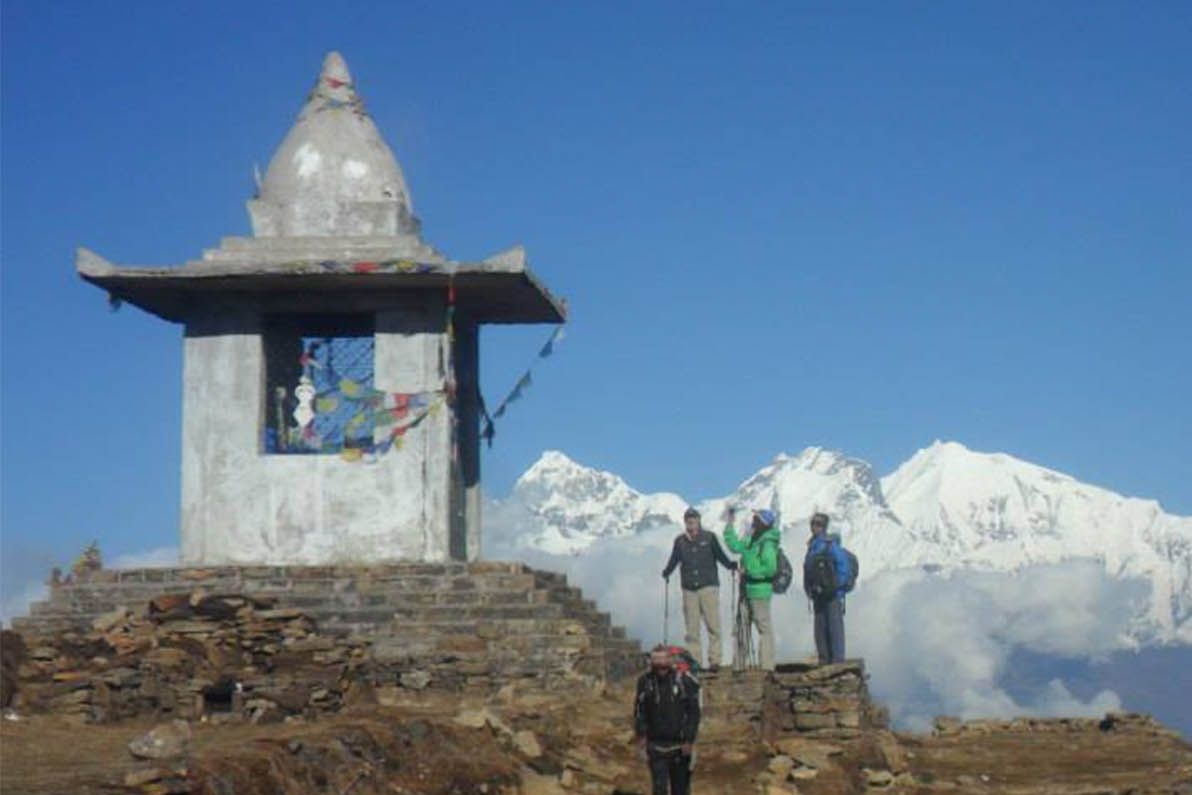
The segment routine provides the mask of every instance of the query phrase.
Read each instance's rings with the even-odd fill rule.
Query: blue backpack
[[[827,544],[817,553],[808,557],[804,566],[804,589],[806,594],[813,599],[830,598],[838,592],[850,593],[855,586],[859,573],[859,561],[853,553],[842,545],[838,535],[829,535]],[[844,581],[839,581],[832,552],[833,545],[839,547],[844,554],[847,562],[847,572]]]

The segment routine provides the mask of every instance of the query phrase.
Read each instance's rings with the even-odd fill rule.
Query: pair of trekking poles
[[[738,671],[757,669],[759,663],[753,641],[751,624],[752,614],[746,596],[744,580],[739,577],[738,571],[734,569],[732,573],[734,595],[733,614],[734,647],[733,670]],[[670,601],[669,577],[664,582],[664,599],[663,644],[669,646],[669,631]]]

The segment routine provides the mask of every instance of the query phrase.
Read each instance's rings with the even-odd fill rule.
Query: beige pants
[[[695,591],[683,590],[683,607],[686,634],[685,641],[688,648],[697,658],[701,658],[701,636],[700,627],[701,617],[707,627],[709,644],[707,657],[709,666],[719,666],[721,662],[721,631],[720,627],[719,590],[717,586],[708,586]]]
[[[746,625],[746,632],[752,631],[752,626],[756,626],[758,633],[758,652],[760,669],[767,671],[773,671],[775,667],[775,645],[771,615],[771,604],[769,599],[748,599],[746,603],[750,621]],[[738,651],[738,659],[744,659],[744,651]]]

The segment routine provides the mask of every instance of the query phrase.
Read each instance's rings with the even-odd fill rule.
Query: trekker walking
[[[650,670],[640,676],[637,682],[634,709],[634,729],[637,742],[645,752],[651,774],[653,795],[669,795],[680,795],[689,795],[690,789],[693,748],[697,738],[700,720],[699,685],[693,677],[676,669],[670,650],[661,644],[653,649],[650,656]]]
[[[825,513],[815,513],[810,520],[811,535],[804,563],[804,589],[814,608],[814,636],[819,664],[840,663],[845,660],[844,600],[850,578],[850,564],[838,536],[827,534],[829,518]]]
[[[776,515],[771,510],[760,510],[753,513],[750,535],[739,537],[733,525],[735,509],[730,508],[728,512],[728,522],[724,532],[725,543],[732,551],[741,555],[740,563],[744,573],[744,584],[745,604],[749,615],[745,625],[745,632],[751,632],[751,624],[757,626],[760,664],[762,670],[773,671],[775,666],[775,645],[771,613],[772,583],[779,566],[778,560],[781,534],[776,525]],[[739,637],[737,641],[738,649],[743,648],[743,639]]]
[[[738,565],[727,557],[716,535],[703,529],[699,512],[689,507],[684,514],[685,531],[676,537],[670,558],[661,576],[668,581],[675,568],[679,566],[687,647],[699,659],[701,646],[701,618],[708,631],[708,672],[716,673],[721,663],[722,649],[719,597],[718,564],[735,571]]]

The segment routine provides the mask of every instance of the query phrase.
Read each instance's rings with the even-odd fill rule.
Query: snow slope
[[[789,554],[797,555],[813,511],[830,514],[833,526],[862,561],[862,578],[882,571],[923,567],[944,571],[967,569],[1014,572],[1028,566],[1077,559],[1096,559],[1113,578],[1142,578],[1151,584],[1151,597],[1132,632],[1137,642],[1192,642],[1192,518],[1167,515],[1155,501],[1125,497],[1007,455],[974,452],[955,442],[938,442],[920,451],[886,477],[879,478],[866,462],[814,446],[794,456],[782,454],[742,483],[732,494],[699,503],[707,527],[719,530],[726,505],[774,509],[780,518]],[[680,526],[687,502],[676,493],[640,494],[614,474],[582,466],[558,451],[549,451],[519,479],[510,498],[493,506],[507,546],[556,555],[576,554],[607,538],[638,539],[652,547],[664,547]]]
[[[558,451],[548,451],[517,480],[510,502],[528,512],[531,520],[518,540],[519,544],[555,554],[567,554],[581,551],[600,539],[629,536],[660,527],[673,527],[680,524],[687,505],[679,495],[664,493],[646,495],[636,491],[614,474],[584,467]]]
[[[1166,515],[1156,501],[1131,498],[1078,481],[1067,475],[1002,454],[977,453],[955,442],[939,442],[919,451],[881,482],[889,506],[909,529],[931,545],[936,563],[1010,571],[1025,565],[1075,558],[1098,559],[1112,576],[1146,578],[1152,585],[1152,616],[1162,635],[1192,643],[1192,517]]]

